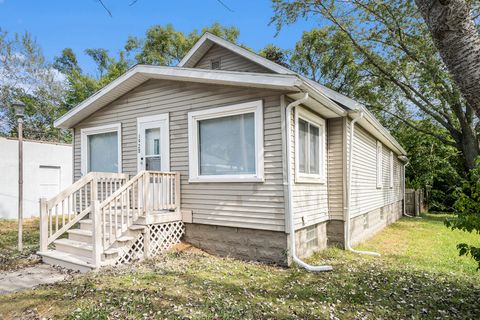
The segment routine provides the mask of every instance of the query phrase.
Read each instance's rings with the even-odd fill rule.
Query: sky
[[[277,37],[275,26],[269,24],[273,11],[270,0],[136,0],[106,0],[102,1],[112,13],[112,18],[97,0],[0,0],[0,28],[12,34],[29,31],[42,48],[47,60],[52,61],[54,57],[60,55],[62,48],[71,47],[77,55],[80,66],[89,73],[94,74],[95,67],[90,58],[83,53],[86,48],[107,48],[111,54],[117,54],[123,47],[129,36],[143,36],[150,26],[171,24],[179,31],[188,32],[208,26],[216,22],[226,26],[237,26],[240,31],[239,42],[253,49],[258,50],[271,43],[283,48],[294,48],[295,42],[300,39],[302,32],[310,29],[316,25],[316,21],[300,21],[283,29]],[[223,7],[222,1],[228,8]]]

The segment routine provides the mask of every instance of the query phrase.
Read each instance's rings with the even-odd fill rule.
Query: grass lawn
[[[16,220],[6,220],[0,219],[0,271],[11,270],[35,264],[39,262],[38,258],[35,256],[31,256],[38,250],[39,234],[39,219],[25,219],[23,226],[23,245],[24,249],[22,253],[17,250],[18,238],[18,226]]]
[[[476,265],[470,258],[458,257],[455,246],[458,241],[479,242],[478,236],[451,231],[443,226],[441,216],[426,215],[423,219],[404,218],[358,248],[382,252],[381,258],[358,255],[332,248],[322,252],[311,259],[312,263],[328,263],[334,265],[334,271],[326,273],[310,273],[297,268],[286,269],[211,256],[194,249],[176,252],[131,266],[78,276],[73,281],[41,286],[36,289],[0,297],[0,318],[29,318],[42,317],[84,319],[124,319],[128,318],[191,319],[383,319],[419,318],[436,319],[451,318],[480,319],[480,274],[475,271]]]

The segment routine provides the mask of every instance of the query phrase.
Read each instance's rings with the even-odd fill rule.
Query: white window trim
[[[377,140],[376,144],[376,148],[375,153],[376,151],[376,185],[377,189],[381,189],[383,184],[383,147],[381,142]]]
[[[394,186],[394,158],[393,151],[390,151],[389,158],[389,186],[392,190]]]
[[[264,182],[264,157],[263,134],[263,101],[256,101],[197,111],[188,113],[188,128],[189,150],[189,182]],[[255,160],[256,174],[225,175],[199,175],[198,138],[198,121],[205,120],[254,112],[255,134]]]
[[[162,155],[165,159],[169,159],[165,165],[165,170],[161,171],[170,171],[170,140],[169,117],[169,113],[159,114],[150,116],[140,117],[137,118],[137,172],[139,172],[143,169],[140,163],[139,159],[141,155],[140,152],[141,147],[140,134],[140,128],[141,124],[152,122],[165,121],[165,130],[167,133],[164,137],[161,132],[161,137],[162,141],[161,142],[164,146],[162,149]]]
[[[301,107],[297,107],[295,111],[295,183],[317,183],[322,184],[326,183],[326,131],[325,120],[321,118],[313,113]],[[319,147],[320,174],[315,174],[301,173],[299,169],[299,129],[298,120],[301,119],[314,125],[319,127],[319,135],[320,149]]]
[[[121,123],[112,124],[101,126],[93,127],[81,129],[81,172],[82,176],[87,174],[88,149],[87,145],[88,141],[88,136],[97,134],[113,132],[117,132],[118,154],[118,173],[122,173],[122,155],[121,132]]]

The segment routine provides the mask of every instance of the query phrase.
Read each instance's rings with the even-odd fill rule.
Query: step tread
[[[69,233],[88,236],[92,236],[92,232],[91,230],[77,229],[70,229],[66,232]]]
[[[87,267],[94,268],[93,261],[92,259],[86,257],[80,256],[70,253],[68,253],[56,250],[49,250],[47,251],[41,252],[37,252],[38,255],[47,257],[78,265]]]
[[[91,251],[92,249],[92,245],[85,242],[78,241],[74,240],[66,239],[58,239],[53,242],[54,244],[58,244],[68,246]]]
[[[146,229],[146,226],[144,225],[139,225],[135,224],[129,227],[129,229],[133,231],[142,231]]]

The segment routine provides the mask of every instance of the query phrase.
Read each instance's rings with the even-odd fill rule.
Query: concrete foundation
[[[289,264],[288,250],[289,246],[288,234],[281,232],[209,225],[186,223],[185,241],[212,254],[223,256],[228,256],[244,260],[272,263],[284,266]],[[295,232],[297,253],[299,257],[306,258],[314,253],[322,250],[329,246],[337,246],[344,249],[344,222],[340,220],[331,220],[300,229]],[[366,240],[388,225],[399,219],[402,215],[402,200],[386,206],[355,217],[351,221],[351,241],[352,245]]]
[[[193,245],[204,250],[209,253],[221,256],[228,256],[244,260],[272,263],[285,266],[288,264],[287,257],[287,234],[283,232],[239,228],[187,223],[184,239]]]
[[[342,249],[346,248],[345,247],[344,244],[344,221],[342,220],[329,220],[327,224],[327,230],[328,246],[336,246]]]
[[[351,244],[354,245],[364,241],[371,237],[388,225],[396,221],[402,217],[402,209],[403,201],[397,201],[397,202],[355,217],[351,219],[350,229],[351,239]]]
[[[327,247],[327,222],[323,222],[318,224],[307,227],[295,231],[296,241],[296,249],[297,255],[301,258],[306,258],[310,256],[314,253],[322,250]]]

